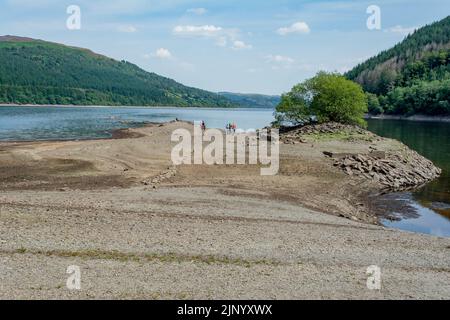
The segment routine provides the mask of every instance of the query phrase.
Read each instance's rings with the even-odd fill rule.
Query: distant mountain
[[[370,112],[376,114],[381,113],[405,115],[419,114],[434,115],[450,115],[450,16],[440,21],[426,26],[416,31],[391,49],[383,52],[359,65],[346,74],[347,78],[360,83],[368,94]]]
[[[281,96],[276,96],[256,94],[247,94],[224,92],[218,93],[224,97],[225,97],[233,103],[241,107],[252,108],[275,108],[279,104],[281,100]]]
[[[124,61],[118,61],[95,53],[89,50],[38,40],[13,36],[2,36],[0,40],[0,103],[29,104],[71,105],[116,105],[200,107],[232,107],[232,103],[224,97],[215,93],[185,86],[173,80],[143,70],[131,63]]]

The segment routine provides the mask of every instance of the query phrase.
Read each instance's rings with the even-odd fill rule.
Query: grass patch
[[[369,142],[372,141],[373,137],[369,134],[363,134],[350,131],[338,131],[340,132],[326,133],[316,133],[303,136],[306,137],[313,139],[315,141],[343,141],[347,142],[358,141],[365,141]]]
[[[207,264],[209,265],[218,264],[239,265],[237,266],[251,267],[257,265],[272,265],[274,266],[282,264],[280,262],[271,260],[246,260],[238,258],[233,258],[221,256],[207,255],[185,255],[174,253],[159,254],[155,253],[146,254],[130,253],[126,253],[114,250],[115,251],[91,250],[70,251],[62,250],[52,250],[48,251],[38,250],[28,250],[24,248],[20,248],[20,249],[8,251],[3,251],[0,253],[9,254],[26,254],[43,255],[49,257],[56,256],[54,257],[87,259],[110,260],[124,262],[151,262],[156,261],[168,263],[177,263],[190,262]]]
[[[17,249],[17,253],[19,253],[23,254],[27,252],[27,250],[25,248],[21,247],[22,248]]]

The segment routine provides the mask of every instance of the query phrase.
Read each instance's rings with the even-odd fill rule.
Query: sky
[[[117,0],[0,0],[0,35],[12,35],[36,38],[90,49],[98,53],[120,60],[127,60],[146,70],[174,79],[184,84],[216,92],[225,91],[248,93],[279,94],[289,91],[293,85],[313,76],[320,70],[344,72],[368,58],[396,44],[415,29],[446,17],[450,14],[450,0],[358,0],[350,1],[316,0]],[[71,21],[72,11],[66,12],[71,4],[80,8],[80,29],[67,28],[67,20]],[[373,16],[373,11],[368,12],[368,7],[376,5],[380,10],[379,28],[369,30],[367,23]]]

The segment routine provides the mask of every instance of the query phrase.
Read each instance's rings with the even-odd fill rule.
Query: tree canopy
[[[424,27],[406,37],[404,41],[359,65],[346,74],[347,78],[361,84],[368,95],[370,113],[377,114],[381,113],[403,115],[421,114],[430,115],[450,115],[450,95],[449,91],[450,75],[450,16],[440,21]]]
[[[319,72],[316,76],[301,83],[293,87],[291,91],[282,96],[282,100],[276,110],[276,121],[279,123],[287,121],[295,124],[309,122],[312,118],[316,118],[320,122],[327,122],[331,121],[348,124],[365,125],[364,115],[367,111],[367,98],[363,90],[360,85],[347,79],[341,75],[334,73]]]
[[[0,39],[0,103],[34,104],[110,105],[169,106],[229,107],[234,105],[229,100],[215,93],[185,86],[173,80],[143,70],[131,63],[124,61],[119,61],[97,54],[85,49],[77,48],[31,39],[22,40],[13,38],[4,40]]]

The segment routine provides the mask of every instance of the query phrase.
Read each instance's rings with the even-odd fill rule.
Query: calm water
[[[392,120],[369,120],[369,130],[379,135],[399,140],[429,159],[433,161],[436,165],[443,169],[443,173],[440,178],[417,191],[412,193],[403,193],[391,195],[387,201],[397,201],[404,202],[415,210],[417,214],[413,214],[408,218],[395,222],[384,222],[388,226],[411,231],[436,235],[441,236],[450,237],[450,123],[432,122],[423,122]]]
[[[255,129],[265,127],[273,121],[273,110],[267,109],[221,109],[140,108],[123,107],[119,108],[102,107],[0,107],[0,140],[6,141],[33,140],[61,140],[103,138],[111,137],[112,130],[140,126],[149,122],[164,122],[179,119],[190,121],[205,121],[209,128],[225,128],[226,122],[234,122],[242,129]]]

